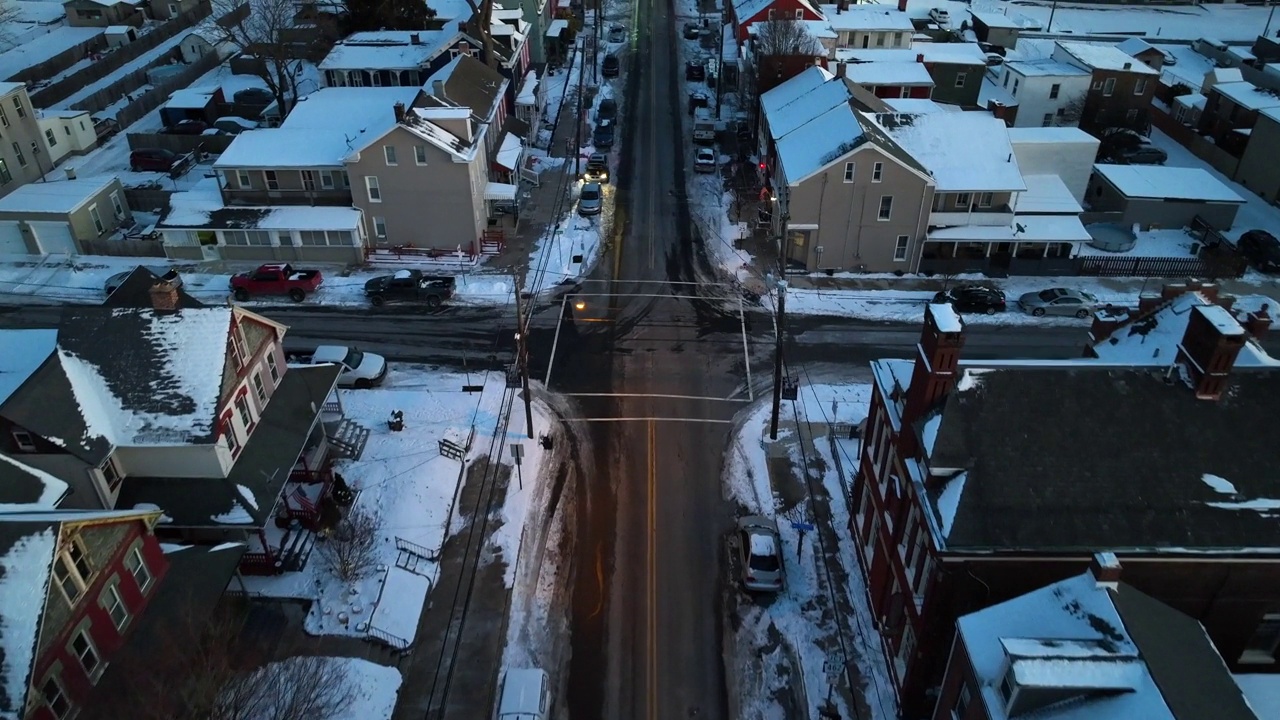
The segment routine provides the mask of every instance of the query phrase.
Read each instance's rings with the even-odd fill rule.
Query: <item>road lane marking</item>
[[[740,295],[738,299],[740,322],[740,327],[742,336],[746,374],[746,385],[749,402],[754,400],[751,375],[751,365],[748,341],[745,326],[745,319],[742,299]]]
[[[647,499],[647,522],[648,606],[648,700],[647,707],[650,720],[658,720],[657,695],[656,568],[656,426],[652,419],[648,426]]]
[[[566,397],[612,397],[635,398],[656,398],[690,400],[744,403],[751,401],[741,399],[706,396],[700,396],[673,394],[647,393],[561,393]]]
[[[585,418],[576,418],[575,420],[586,422],[627,422],[631,421],[650,422],[682,422],[697,423],[720,424],[733,424],[732,420],[704,418],[660,417],[650,416],[638,416],[636,417],[607,417]]]
[[[550,380],[556,356],[558,341],[563,324],[569,295],[565,295],[562,299],[560,318],[558,320],[549,359],[547,371],[544,380],[544,388],[550,389]]]

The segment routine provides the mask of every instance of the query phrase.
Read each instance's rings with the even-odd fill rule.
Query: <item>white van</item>
[[[1205,49],[1211,49],[1220,52],[1228,52],[1228,46],[1220,40],[1208,37],[1203,37],[1196,40],[1192,44],[1193,50],[1201,54],[1205,54]]]
[[[547,720],[550,713],[550,699],[547,673],[539,669],[511,669],[506,671],[500,688],[498,705],[494,717],[498,720]]]

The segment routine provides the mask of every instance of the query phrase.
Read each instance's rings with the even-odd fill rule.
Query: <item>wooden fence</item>
[[[58,81],[31,94],[32,103],[38,107],[47,107],[68,97],[87,86],[103,78],[178,34],[191,28],[211,14],[213,8],[207,3],[203,3],[192,10],[174,17],[133,42],[110,51],[98,60]]]
[[[11,76],[6,80],[28,83],[37,83],[53,77],[71,67],[92,53],[105,49],[106,45],[105,35],[99,34],[72,47],[42,62],[31,66]]]
[[[1205,278],[1212,279],[1241,277],[1248,263],[1231,250],[1213,251],[1205,249],[1198,258],[1133,257],[1115,257],[1081,256],[1074,259],[1077,266],[1077,274],[1084,276],[1103,277],[1132,277]]]
[[[220,63],[216,54],[207,54],[181,71],[155,84],[145,93],[131,101],[116,113],[115,118],[121,127],[127,127],[168,100],[169,96],[176,90],[189,86],[194,80],[210,71]],[[117,91],[110,102],[91,107],[84,103],[77,103],[74,108],[96,112],[118,100],[125,91]],[[145,70],[140,70],[143,74],[145,79]]]
[[[235,137],[231,135],[183,135],[160,133],[127,133],[127,140],[131,150],[161,148],[182,155],[198,150],[204,153],[216,155],[223,153]]]
[[[1229,178],[1234,178],[1240,160],[1231,155],[1197,132],[1192,128],[1178,121],[1161,109],[1153,105],[1149,113],[1152,126],[1162,131],[1174,140],[1188,149],[1199,158],[1207,162],[1217,170]]]
[[[166,257],[162,242],[158,240],[139,240],[129,239],[123,240],[98,239],[94,240],[79,240],[83,254],[130,257]]]
[[[124,188],[124,196],[126,204],[135,211],[142,212],[157,212],[161,214],[167,212],[170,206],[170,198],[174,191],[155,186],[146,186],[142,187]]]

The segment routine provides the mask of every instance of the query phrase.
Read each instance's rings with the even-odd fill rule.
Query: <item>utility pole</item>
[[[780,219],[781,233],[778,238],[778,262],[777,307],[775,329],[775,358],[773,400],[770,428],[770,440],[777,440],[783,382],[783,352],[785,319],[786,275],[786,238],[789,215],[783,212]]]
[[[1263,33],[1263,37],[1269,37],[1269,33],[1274,14],[1275,8],[1276,0],[1271,0],[1267,23]]]
[[[1052,31],[1052,26],[1054,15],[1056,12],[1057,0],[1054,0],[1052,5],[1051,12],[1047,25],[1045,32],[1050,34]]]
[[[529,439],[534,438],[531,402],[530,381],[528,362],[526,323],[521,300],[522,294],[523,277],[517,283],[515,297],[516,295],[517,330],[515,336],[517,344],[517,362],[521,376],[527,433]]]

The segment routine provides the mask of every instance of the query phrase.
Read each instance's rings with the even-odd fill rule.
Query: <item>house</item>
[[[1146,356],[1117,364],[1095,360],[963,362],[964,322],[946,305],[929,305],[915,360],[874,361],[872,399],[852,495],[850,523],[892,681],[898,690],[904,718],[926,717],[932,712],[958,617],[1079,574],[1096,551],[1111,549],[1124,565],[1127,584],[1199,620],[1230,668],[1276,668],[1274,620],[1280,601],[1280,572],[1273,516],[1248,510],[1272,495],[1269,440],[1255,429],[1275,414],[1280,380],[1276,361],[1265,367],[1235,367],[1248,342],[1246,330],[1220,305],[1192,306],[1174,355]]]
[[[143,307],[65,307],[54,329],[30,331],[2,330],[5,347],[21,344],[23,357],[0,389],[0,454],[59,479],[70,487],[62,509],[144,509],[164,512],[155,531],[166,540],[203,543],[248,542],[253,547],[242,563],[242,572],[274,573],[306,558],[291,555],[315,528],[333,481],[330,469],[334,456],[358,454],[363,443],[357,427],[344,420],[335,391],[339,369],[333,365],[288,367],[281,344],[285,327],[235,306],[182,307],[176,287],[161,281],[150,288],[150,303]],[[302,527],[283,534],[273,526],[276,517],[298,520]]]
[[[1076,66],[1049,58],[1032,60],[1007,60],[997,71],[1001,77],[1000,84],[1018,101],[1018,110],[1012,127],[1077,127],[1092,80],[1092,74]]]
[[[975,10],[971,8],[967,10],[971,19],[971,25],[978,41],[1009,49],[1015,49],[1021,28],[1021,24],[1003,13],[990,10]]]
[[[160,20],[169,20],[181,14],[193,12],[200,6],[202,0],[149,0],[148,6],[151,17]]]
[[[0,86],[0,140],[0,197],[27,183],[34,181],[53,168],[43,149],[47,141],[27,93],[25,83],[19,82],[2,82]]]
[[[505,10],[521,10],[521,16],[529,28],[527,33],[528,43],[529,61],[540,66],[548,61],[546,34],[553,21],[554,8],[556,3],[550,0],[503,0],[498,4]]]
[[[1196,217],[1218,230],[1230,230],[1244,199],[1203,169],[1159,166],[1096,164],[1085,201],[1091,211],[1097,212],[1118,213],[1116,221],[1125,226],[1139,224],[1145,227],[1174,228],[1191,227]]]
[[[901,64],[916,64],[922,66],[932,80],[933,88],[931,94],[926,96],[913,93],[902,97],[931,97],[934,101],[969,107],[977,106],[982,80],[986,71],[985,56],[976,43],[936,43],[922,42],[911,45],[908,49],[889,50],[861,49],[836,50],[835,59],[848,63]]]
[[[835,49],[910,49],[915,30],[910,18],[906,13],[891,6],[872,4],[850,4],[843,2],[838,4],[822,5],[820,10],[826,22],[836,35]]]
[[[140,28],[145,21],[144,9],[148,4],[143,0],[66,0],[62,3],[66,12],[68,24],[73,27],[102,27],[126,25]]]
[[[1280,92],[1259,87],[1247,81],[1214,84],[1207,94],[1205,106],[1199,120],[1199,131],[1212,139],[1215,145],[1237,158],[1241,157],[1250,141],[1250,132],[1255,125],[1262,110],[1280,108]]]
[[[823,15],[814,4],[806,0],[735,0],[726,4],[735,33],[740,45],[746,43],[750,34],[750,28],[753,24],[774,19],[819,20],[823,19]]]
[[[0,247],[5,252],[40,254],[65,253],[72,255],[92,253],[92,242],[109,238],[121,228],[133,225],[132,213],[124,200],[124,190],[116,176],[95,177],[27,184],[0,199]]]
[[[776,198],[777,210],[772,215],[776,235],[785,235],[787,261],[810,270],[834,268],[884,272],[898,269],[910,272],[926,225],[922,206],[932,196],[933,184],[926,169],[887,136],[870,117],[854,109],[853,96],[844,80],[819,67],[813,67],[761,96],[762,141],[772,148],[765,162],[770,176],[765,180]]]
[[[897,98],[930,99],[934,89],[934,81],[922,63],[914,62],[880,62],[867,62],[840,63],[837,67],[837,74],[871,91],[879,98]]]
[[[178,47],[178,51],[183,63],[189,64],[194,63],[206,55],[215,53],[223,37],[215,25],[203,24],[193,29],[183,38]]]
[[[1008,135],[1015,159],[1024,176],[1039,175],[1054,175],[1059,177],[1077,203],[1083,204],[1100,143],[1098,139],[1075,127],[1035,127],[1025,128],[1015,127],[1008,130]]]
[[[1149,111],[1159,73],[1113,45],[1101,45],[1078,42],[1057,41],[1051,55],[1052,59],[1091,72],[1091,82],[1083,104],[1080,127],[1095,131],[1117,126],[1144,128],[1149,124]]]
[[[346,169],[351,181],[355,206],[363,212],[371,244],[478,252],[482,235],[517,201],[517,185],[493,180],[491,162],[505,160],[507,173],[521,166],[523,144],[517,135],[504,131],[507,79],[471,56],[459,57],[430,77],[419,101],[382,108],[392,122],[376,133],[369,133],[351,151]]]
[[[466,36],[455,27],[445,30],[357,32],[337,43],[319,65],[326,87],[420,87],[430,75],[460,54],[481,55],[482,49],[479,42]]]
[[[1274,161],[1280,149],[1280,107],[1261,109],[1252,128],[1234,178],[1240,184],[1256,193],[1265,200],[1272,203],[1280,201],[1280,166]]]
[[[98,140],[89,111],[79,110],[36,110],[37,124],[44,137],[43,147],[51,165],[55,166],[66,156],[84,154],[98,145]]]
[[[1163,66],[1165,58],[1164,52],[1139,37],[1132,37],[1120,43],[1116,47],[1130,56],[1145,64],[1153,70],[1160,71]]]
[[[1112,553],[1096,553],[1087,572],[960,617],[933,720],[960,718],[995,720],[1041,711],[1061,720],[1123,720],[1140,717],[1151,720],[1197,720],[1211,717],[1223,720],[1259,720],[1199,622],[1123,582],[1122,565]]]
[[[207,86],[196,88],[185,88],[174,91],[160,109],[161,122],[167,127],[171,127],[184,120],[197,120],[212,125],[223,113],[228,104],[220,86]]]

